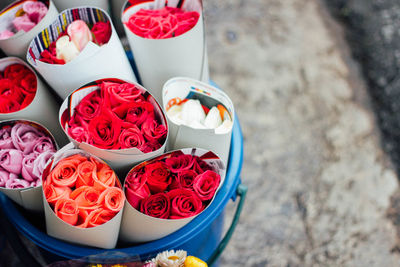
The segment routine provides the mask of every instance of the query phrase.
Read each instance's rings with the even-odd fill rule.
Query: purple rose
[[[25,156],[22,162],[22,167],[21,172],[22,176],[26,181],[31,182],[32,182],[39,178],[39,177],[33,174],[34,164],[36,157],[37,159],[37,155],[36,153],[32,153],[30,154]]]
[[[39,138],[44,136],[44,134],[37,129],[32,126],[26,124],[20,123],[14,125],[11,131],[11,133],[12,141],[16,149],[20,150],[25,154],[29,154],[31,153]]]
[[[30,183],[29,182],[22,179],[15,178],[11,178],[11,174],[10,177],[10,179],[6,182],[6,186],[4,187],[12,189],[25,188],[30,187]]]
[[[46,151],[50,151],[55,152],[55,148],[53,143],[50,137],[44,136],[37,140],[35,146],[33,147],[33,151],[35,152],[42,153]]]
[[[6,128],[0,129],[0,149],[7,149],[14,148],[11,137],[11,127],[4,127]]]
[[[22,162],[24,157],[22,152],[15,149],[5,149],[0,151],[0,166],[5,170],[18,175],[21,173],[22,167]]]
[[[54,152],[50,151],[46,151],[37,156],[37,157],[35,160],[33,169],[32,173],[37,177],[38,177],[41,182],[41,177],[44,169],[46,166],[47,161],[53,156]]]

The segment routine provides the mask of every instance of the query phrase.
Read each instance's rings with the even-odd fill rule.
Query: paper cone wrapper
[[[67,139],[63,131],[58,122],[58,116],[59,106],[56,100],[50,92],[46,85],[42,81],[36,74],[30,66],[22,60],[18,58],[14,57],[8,57],[0,59],[0,71],[4,71],[7,66],[14,64],[21,64],[25,66],[29,69],[35,74],[37,82],[37,88],[35,97],[29,105],[23,109],[15,112],[9,113],[0,113],[0,120],[21,119],[31,120],[36,121],[40,123],[50,130],[50,131],[55,137],[58,143],[62,145],[66,143]]]
[[[140,9],[162,9],[165,5],[165,1],[146,1],[139,0],[126,2],[122,16],[122,20],[124,27],[138,70],[143,85],[160,101],[162,96],[162,87],[165,82],[172,77],[181,76],[189,77],[208,82],[208,63],[206,53],[206,46],[202,10],[201,4],[199,0],[188,0],[183,3],[182,9],[186,11],[197,11],[200,15],[197,23],[192,29],[185,33],[176,37],[165,39],[148,39],[138,36],[131,31],[124,23],[128,21],[130,17]],[[167,6],[177,7],[180,1],[176,0],[169,0]]]
[[[94,7],[102,9],[109,13],[110,10],[108,0],[54,0],[54,4],[55,4],[59,12],[61,12],[67,9],[84,6]]]
[[[55,213],[47,201],[42,190],[42,198],[45,216],[47,234],[59,239],[77,244],[109,249],[115,248],[118,238],[123,209],[116,214],[111,220],[99,226],[88,228],[80,228],[69,224],[57,217]],[[48,163],[43,174],[43,179],[56,165],[60,160],[72,155],[79,154],[88,157],[93,157],[94,156],[80,149],[76,149],[72,143],[69,143],[57,152]],[[95,156],[94,158],[103,163],[105,162]]]
[[[137,81],[118,36],[111,22],[109,15],[103,10],[91,7],[83,7],[79,8],[64,10],[53,23],[34,38],[30,44],[27,56],[28,61],[44,78],[63,100],[75,89],[91,81],[102,78],[113,77],[135,81]],[[100,21],[106,22],[110,21],[112,29],[111,37],[108,43],[98,47],[94,42],[89,42],[76,58],[69,62],[63,65],[57,64],[49,64],[39,60],[41,52],[49,47],[52,42],[56,40],[61,33],[66,30],[68,25],[73,21],[79,19],[91,24]]]
[[[21,58],[25,58],[28,47],[34,37],[44,29],[52,22],[57,18],[58,12],[53,2],[51,1],[40,1],[45,3],[48,7],[48,12],[39,23],[28,32],[22,31],[22,30],[18,32],[13,36],[7,39],[0,40],[0,48],[9,56],[17,56]],[[13,19],[17,11],[22,8],[23,3],[28,0],[22,0],[20,1],[16,1],[1,11],[0,16],[0,32],[1,32],[7,29],[10,30],[10,26]]]
[[[75,108],[86,95],[100,88],[98,85],[102,81],[112,81],[120,83],[125,82],[132,83],[143,92],[149,93],[146,89],[137,83],[118,79],[109,78],[92,82],[76,90],[68,96],[61,106],[59,114],[59,122],[63,130],[70,140],[77,147],[104,160],[120,175],[125,175],[133,165],[148,159],[162,154],[165,150],[167,139],[158,150],[147,153],[144,153],[136,148],[113,150],[102,149],[86,143],[80,143],[73,139],[68,134],[68,122],[74,113]],[[153,104],[156,115],[168,131],[168,126],[166,118],[161,107],[155,99],[154,97],[150,96],[149,101]]]
[[[221,177],[221,181],[217,191],[207,207],[200,213],[194,216],[182,219],[162,219],[149,216],[132,207],[126,199],[124,209],[121,225],[120,238],[126,242],[146,242],[156,240],[164,237],[178,230],[183,227],[200,214],[204,212],[212,203],[219,189],[223,184],[225,177],[226,168],[224,164],[217,155],[210,151],[197,148],[187,148],[179,150],[185,154],[189,154],[193,156],[198,156],[208,163]],[[131,172],[134,172],[140,169],[146,165],[170,156],[170,155],[177,151],[172,151],[140,164],[132,168],[127,177],[128,177]],[[124,191],[125,189],[125,183],[124,185]]]
[[[223,134],[216,134],[214,129],[196,129],[183,125],[175,124],[166,114],[169,126],[168,149],[178,149],[188,147],[197,147],[210,150],[216,153],[223,161],[227,165],[229,157],[231,139],[233,124],[230,131]],[[230,118],[234,122],[234,107],[232,102],[230,99],[224,92],[217,88],[205,83],[191,79],[178,77],[170,80],[164,85],[163,92],[163,109],[167,111],[170,103],[186,99],[187,98],[199,99],[201,103],[209,108],[218,104],[222,104],[226,109]]]
[[[38,186],[36,187],[32,187],[16,189],[12,189],[0,187],[0,191],[6,195],[11,199],[27,210],[38,212],[43,211],[42,192],[42,186]],[[57,143],[52,134],[45,127],[38,123],[33,121],[21,120],[10,120],[6,121],[0,121],[0,129],[8,125],[12,126],[17,123],[22,123],[27,124],[34,127],[40,131],[44,133],[51,138],[57,149],[58,149]]]

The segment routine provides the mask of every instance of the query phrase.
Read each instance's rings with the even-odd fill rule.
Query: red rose
[[[28,68],[21,64],[14,64],[7,66],[4,71],[4,78],[7,78],[13,80],[19,80],[25,77],[27,74],[32,73]]]
[[[35,96],[35,94],[27,94],[24,99],[20,106],[20,110],[21,110],[28,106],[33,100]]]
[[[171,157],[166,159],[165,162],[173,173],[178,173],[184,170],[188,170],[192,169],[193,165],[195,161],[194,157],[190,155],[182,154],[180,155]]]
[[[152,104],[144,101],[142,102],[135,103],[136,105],[131,106],[127,112],[126,117],[126,121],[133,123],[139,126],[143,124],[148,118],[150,118],[154,119],[154,108]]]
[[[40,61],[50,64],[58,64],[62,65],[67,63],[62,59],[58,59],[55,55],[53,55],[47,50],[45,50],[41,52],[40,57]],[[54,44],[56,43],[54,42],[53,42]]]
[[[152,195],[145,199],[141,201],[140,210],[143,213],[150,216],[163,219],[168,219],[170,214],[170,199],[166,193],[161,192],[154,195]]]
[[[201,212],[203,208],[202,202],[194,192],[187,189],[175,189],[167,193],[171,200],[171,208],[170,219],[178,219],[187,218],[195,215]]]
[[[150,191],[146,183],[146,176],[142,173],[138,173],[134,172],[128,179],[127,177],[127,181],[125,185],[126,189],[126,197],[131,206],[135,208],[135,209],[139,209],[140,201],[149,196],[150,196]]]
[[[95,23],[91,30],[94,36],[94,39],[97,44],[100,45],[106,44],[109,40],[111,36],[112,32],[110,23],[109,21],[107,22],[99,22]]]
[[[212,199],[219,185],[220,181],[220,175],[213,171],[208,170],[203,173],[197,176],[194,181],[193,184],[193,189],[194,191],[201,200],[204,201]]]
[[[193,168],[196,172],[200,174],[208,170],[209,170],[213,171],[212,167],[211,167],[203,160],[199,157],[198,156],[194,156],[194,160],[195,159]]]
[[[167,134],[167,130],[165,126],[157,123],[157,121],[151,118],[148,118],[142,125],[142,132],[147,141],[151,141],[149,142],[155,141],[159,141],[160,139],[165,138]]]
[[[121,146],[121,149],[138,147],[136,148],[140,149],[142,149],[141,148],[145,142],[144,138],[140,131],[138,127],[134,125],[132,125],[132,127],[125,129],[122,130],[121,133],[119,137],[119,142]]]
[[[108,82],[103,82],[101,85],[102,92],[103,96],[103,98],[109,101],[110,106],[113,107],[118,106],[123,103],[129,103],[134,102],[141,97],[142,93],[134,84],[126,83],[118,84],[120,83]]]
[[[80,115],[83,120],[88,121],[92,119],[97,116],[100,112],[102,103],[102,100],[100,94],[100,90],[96,90],[84,97],[81,101],[75,108],[77,115]]]
[[[198,175],[195,171],[191,170],[184,170],[180,172],[179,171],[177,178],[178,181],[182,189],[183,188],[193,190],[193,183],[195,179]]]
[[[0,97],[5,98],[11,101],[14,101],[20,104],[23,100],[24,99],[24,95],[21,88],[15,85],[15,84],[16,83],[9,79],[1,79],[0,82]]]
[[[32,73],[30,73],[28,74],[20,80],[20,84],[22,89],[25,94],[36,94],[37,84],[36,76]]]
[[[108,110],[103,110],[100,114],[94,118],[89,122],[88,129],[90,135],[93,140],[93,144],[98,147],[104,149],[117,149],[121,146],[118,143],[118,138],[121,132],[121,128],[122,122],[115,114]]]
[[[163,162],[156,162],[146,165],[144,168],[145,171],[144,176],[145,174],[147,180],[147,184],[150,190],[153,194],[156,193],[165,191],[171,182],[170,171],[167,165]]]
[[[153,141],[155,142],[145,142],[141,148],[141,150],[143,153],[147,153],[158,150],[161,146],[161,144],[157,141]]]
[[[18,111],[21,109],[20,104],[14,100],[10,100],[6,98],[1,98],[0,96],[0,113],[10,113]]]

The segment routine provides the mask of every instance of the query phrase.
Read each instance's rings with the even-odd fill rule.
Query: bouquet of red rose
[[[129,208],[125,209],[121,230],[121,236],[128,241],[148,241],[160,238],[180,228],[204,210],[211,202],[222,181],[221,176],[224,171],[224,166],[221,160],[213,153],[198,149],[185,149],[168,153],[144,163],[138,165],[131,170],[126,178],[124,188]],[[152,226],[151,232],[147,232],[143,224]],[[161,223],[158,219],[164,219]],[[138,228],[131,226],[136,224]]]
[[[6,67],[3,72],[0,72],[0,113],[10,113],[18,111],[23,109],[29,105],[35,97],[37,86],[37,82],[35,74],[29,69],[25,66],[21,64],[13,64]]]
[[[123,209],[125,198],[121,185],[114,171],[105,163],[81,150],[72,149],[72,146],[66,146],[54,155],[53,161],[49,162],[43,173],[43,195],[46,202],[45,207],[45,211],[47,230],[48,234],[71,242],[108,248],[115,246],[118,236],[119,227],[121,216],[121,210]],[[98,232],[101,226],[105,236],[93,236],[93,234]]]
[[[69,137],[83,149],[92,153],[109,162],[114,168],[118,169],[118,165],[130,166],[134,163],[156,155],[162,153],[167,137],[167,126],[165,117],[160,107],[151,95],[140,85],[115,79],[104,79],[87,85],[71,94],[67,101],[63,103],[60,113],[61,125]],[[126,154],[121,160],[121,151]]]
[[[143,85],[151,91],[160,102],[161,100],[161,92],[163,84],[169,79],[173,77],[189,77],[208,82],[208,64],[205,44],[202,11],[202,5],[200,0],[173,1],[168,1],[164,0],[138,1],[133,0],[126,3],[123,9],[122,21],[129,44],[134,56],[137,68]]]
[[[38,122],[51,131],[59,144],[63,144],[66,138],[58,122],[58,114],[59,106],[56,100],[42,81],[30,67],[27,63],[20,59],[15,57],[6,57],[0,59],[0,120],[6,120],[23,119]]]

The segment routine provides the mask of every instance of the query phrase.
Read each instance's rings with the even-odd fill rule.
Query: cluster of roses
[[[125,24],[133,33],[144,38],[153,39],[163,39],[175,37],[185,33],[195,26],[200,16],[198,12],[194,11],[185,11],[179,8],[171,7],[165,7],[158,10],[153,10],[141,9],[130,17],[128,21]]]
[[[35,74],[25,66],[21,64],[13,64],[6,67],[4,71],[0,73],[0,113],[10,113],[18,111],[23,109],[31,103],[35,96],[37,88],[37,82]]]
[[[48,9],[46,5],[42,2],[38,1],[25,1],[22,5],[22,9],[18,10],[14,18],[8,28],[0,32],[0,39],[7,39],[11,37],[16,33],[21,30],[25,32],[29,31],[39,23],[47,13]]]
[[[137,148],[145,153],[157,150],[161,147],[165,140],[167,135],[167,130],[165,126],[161,124],[155,114],[155,107],[149,102],[148,97],[152,97],[147,92],[143,93],[134,84],[126,83],[102,82],[99,89],[94,91],[83,98],[80,103],[76,106],[73,114],[68,123],[68,135],[79,142],[84,142],[102,149],[118,149]]]
[[[67,26],[67,31],[60,34],[56,41],[53,41],[48,48],[42,51],[40,61],[51,64],[65,64],[77,57],[90,41],[92,41],[100,46],[108,43],[111,37],[112,31],[110,22],[96,22],[90,30],[89,27],[84,20],[76,20]]]
[[[7,188],[26,188],[31,186],[35,187],[41,185],[41,176],[46,163],[51,156],[55,153],[55,145],[50,137],[32,126],[24,123],[17,123],[12,126],[8,125],[0,129],[0,186]]]
[[[88,158],[79,154],[77,154],[61,159],[46,177],[43,183],[43,188],[45,197],[57,216],[66,223],[83,228],[88,228],[97,226],[105,223],[112,219],[123,207],[125,198],[117,177],[114,171],[107,165],[91,157]]]
[[[126,189],[126,197],[129,203],[136,209],[143,213],[153,217],[165,219],[180,219],[193,216],[201,212],[207,206],[214,195],[220,183],[220,175],[215,172],[206,162],[197,156],[187,155],[180,152],[176,152],[165,158],[155,160],[137,170],[133,171],[127,178],[125,185]]]

